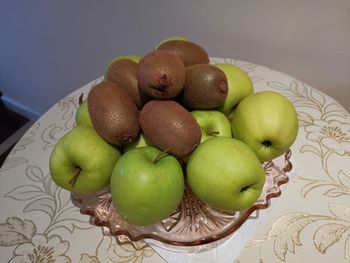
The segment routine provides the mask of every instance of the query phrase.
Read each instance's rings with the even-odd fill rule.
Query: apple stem
[[[159,161],[164,157],[168,155],[168,150],[160,152],[154,159],[153,162],[155,164]]]
[[[206,130],[206,132],[207,134],[213,136],[221,134],[217,131],[213,130],[209,128],[209,129]]]
[[[220,133],[216,131],[212,131],[214,132],[210,132],[209,135],[219,135]]]
[[[80,97],[79,95],[79,107],[83,102],[83,97],[84,93],[81,93]]]
[[[81,168],[79,167],[78,166],[76,172],[69,182],[69,184],[71,184],[74,188],[76,181],[77,183],[77,180],[81,171]]]

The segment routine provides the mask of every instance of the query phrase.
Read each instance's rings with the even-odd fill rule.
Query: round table
[[[288,98],[297,109],[300,127],[297,139],[291,148],[294,160],[298,168],[297,172],[283,188],[281,196],[271,200],[271,206],[264,210],[265,215],[250,238],[242,245],[229,240],[223,244],[217,242],[204,251],[194,249],[190,254],[166,249],[143,241],[118,243],[115,238],[104,235],[103,228],[92,225],[89,216],[80,214],[79,209],[72,203],[69,192],[56,186],[50,178],[48,163],[49,157],[58,139],[75,126],[74,116],[78,106],[78,99],[83,91],[86,96],[89,89],[101,80],[100,78],[82,87],[58,102],[33,125],[19,141],[13,149],[0,170],[0,262],[80,262],[84,263],[127,262],[301,262],[350,262],[350,115],[343,107],[330,97],[294,78],[269,68],[239,60],[212,58],[211,63],[229,63],[237,65],[247,72],[253,81],[255,91],[272,90],[279,92]],[[232,235],[233,241],[240,229]]]

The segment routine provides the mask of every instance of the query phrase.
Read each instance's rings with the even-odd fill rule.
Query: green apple
[[[197,111],[192,111],[191,113],[201,128],[202,134],[201,138],[201,142],[203,142],[208,139],[214,137],[232,137],[231,126],[231,124],[224,114],[218,111],[210,110],[195,110]]]
[[[88,109],[87,102],[87,100],[84,100],[79,106],[75,116],[76,125],[78,126],[81,125],[85,125],[93,127],[93,126]]]
[[[217,109],[222,112],[226,115],[229,114],[232,109],[244,98],[249,95],[253,93],[253,84],[250,78],[247,73],[240,68],[234,65],[230,64],[214,64],[225,73],[227,79],[228,87],[228,93],[223,105]]]
[[[152,144],[149,140],[149,139],[145,137],[145,135],[141,132],[137,138],[131,143],[124,146],[123,151],[124,153],[133,149],[141,147],[152,146]]]
[[[60,138],[50,156],[49,165],[51,176],[54,182],[61,187],[72,192],[87,193],[92,193],[100,190],[109,184],[112,170],[121,154],[116,148],[110,145],[100,137],[92,127],[88,126],[77,126]]]
[[[159,222],[170,215],[178,206],[181,202],[184,190],[184,180],[182,168],[176,158],[153,147],[140,147],[127,152],[119,159],[112,173],[111,184],[112,201],[119,215],[131,224],[140,225],[150,225]]]
[[[120,59],[128,59],[134,61],[135,63],[139,63],[140,59],[141,61],[141,56],[132,54],[133,55],[127,55],[119,56],[113,59],[111,63],[112,63],[117,60]]]
[[[166,38],[162,40],[156,45],[155,49],[158,49],[158,47],[165,43],[169,41],[176,40],[180,40],[187,41],[188,39],[186,37],[178,35],[173,35],[175,36],[171,36]]]
[[[291,102],[285,97],[277,92],[269,91],[264,91],[253,94],[247,97],[240,102],[235,111],[232,123],[232,127],[233,137],[243,141],[251,147],[261,161],[269,161],[286,152],[295,140],[298,132],[298,122],[296,110]]]
[[[265,181],[265,173],[259,160],[253,151],[247,145],[240,141],[232,138],[215,137],[200,144],[192,154],[188,162],[186,171],[187,173],[187,178],[190,188],[199,199],[209,206],[220,210],[229,211],[239,211],[250,207],[257,201],[261,194]]]

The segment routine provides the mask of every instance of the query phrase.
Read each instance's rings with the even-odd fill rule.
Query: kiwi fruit
[[[140,114],[140,125],[144,134],[150,141],[153,145],[177,157],[181,157],[189,154],[199,145],[201,138],[201,130],[195,118],[191,114],[191,113],[178,103],[172,100],[153,100],[145,104]]]
[[[136,105],[126,90],[114,83],[109,81],[103,81],[92,88],[89,93],[87,98],[90,117],[94,127],[98,134],[111,144],[120,145],[120,146],[131,142],[138,136],[140,128],[138,119],[139,115]]]
[[[161,99],[165,99],[172,98],[176,96],[182,91],[185,80],[185,72],[186,70],[184,65],[180,58],[172,53],[167,51],[153,51],[142,58],[139,63],[138,73],[137,75],[139,88],[147,95],[154,98]]]
[[[161,40],[156,46],[155,49],[159,49],[157,48],[166,42],[174,40],[181,40],[185,41],[189,40],[184,36],[178,35],[172,35],[174,36],[170,36]]]
[[[171,52],[180,57],[180,58],[183,62],[185,66],[186,67],[197,64],[208,64],[209,62],[209,58],[208,54],[204,48],[203,48],[199,45],[193,42],[185,40],[169,40],[171,41],[167,41],[159,46],[156,50],[163,50]]]
[[[117,59],[112,62],[108,67],[105,74],[105,80],[110,81],[116,83],[120,87],[126,90],[131,97],[135,102],[140,110],[145,100],[145,96],[139,91],[138,84],[137,75],[139,64],[129,59]]]
[[[227,79],[225,73],[219,68],[209,64],[195,64],[197,65],[190,66],[186,68],[186,79],[183,92],[183,103],[188,107],[192,109],[212,109],[221,106],[224,102],[227,96],[228,92],[228,88]]]

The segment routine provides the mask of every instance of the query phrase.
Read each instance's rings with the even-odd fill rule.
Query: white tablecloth
[[[43,262],[82,262],[86,263],[125,262],[250,262],[350,262],[350,116],[342,106],[328,96],[289,76],[262,66],[238,60],[212,58],[213,63],[234,63],[247,72],[253,80],[255,91],[274,90],[286,96],[295,106],[298,113],[300,125],[298,137],[292,148],[293,160],[298,169],[295,175],[291,174],[291,181],[283,186],[282,196],[272,199],[270,208],[260,211],[258,221],[248,220],[237,232],[225,239],[200,248],[196,247],[188,248],[178,247],[171,251],[169,246],[142,242],[126,242],[119,245],[115,238],[103,235],[103,229],[89,223],[89,216],[81,215],[78,208],[72,204],[69,193],[55,185],[50,179],[48,161],[52,150],[58,139],[75,125],[74,117],[78,104],[78,98],[83,91],[87,94],[88,89],[95,84],[97,80],[77,90],[61,100],[39,119],[20,140],[11,152],[0,171],[0,262],[40,262],[30,260],[41,258]]]

